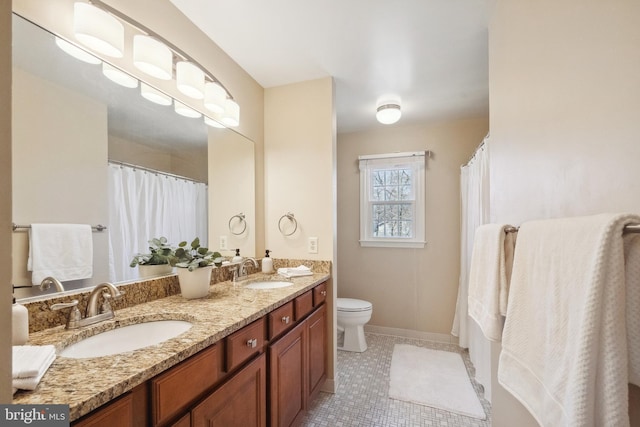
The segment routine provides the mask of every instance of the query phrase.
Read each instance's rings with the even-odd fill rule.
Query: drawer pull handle
[[[320,290],[320,294],[323,296],[326,296],[327,292],[326,290],[322,290],[321,292]]]
[[[256,348],[257,346],[257,339],[249,339],[247,342],[247,347],[252,348]]]
[[[281,319],[283,323],[288,324],[290,323],[290,316],[283,316],[285,317],[281,317],[283,318]]]

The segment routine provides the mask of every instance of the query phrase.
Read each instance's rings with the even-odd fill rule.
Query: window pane
[[[402,237],[412,238],[413,216],[412,218],[413,209],[411,203],[392,203],[378,204],[374,203],[372,206],[372,233],[373,237],[389,237],[393,238]]]

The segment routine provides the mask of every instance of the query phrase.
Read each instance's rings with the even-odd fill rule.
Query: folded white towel
[[[490,224],[485,224],[476,229],[469,275],[468,306],[469,316],[477,322],[486,337],[493,341],[500,341],[502,335],[503,317],[506,312],[506,303],[508,296],[509,283],[508,279],[510,275],[513,250],[513,246],[515,241],[513,235],[506,239],[505,232],[506,225]]]
[[[91,278],[93,274],[93,253],[92,230],[90,225],[80,224],[32,224],[29,234],[30,239],[28,265],[28,270],[32,272],[32,284],[37,287],[46,276],[52,276],[61,281],[75,280]]]
[[[279,268],[277,273],[287,278],[314,275],[310,268],[303,265],[293,268]]]
[[[637,283],[637,278],[625,278],[624,249],[622,233],[625,223],[640,223],[640,216],[625,214],[604,214],[587,217],[568,218],[526,222],[519,229],[497,379],[507,390],[522,402],[542,426],[628,426],[628,389],[629,373],[628,332],[639,331],[638,321],[628,326],[624,308],[627,298],[627,283]],[[627,270],[625,274],[640,274],[640,268],[634,273]]]
[[[12,351],[12,386],[16,389],[34,390],[48,369],[56,358],[55,347],[51,345],[46,345],[42,346],[13,346]]]
[[[629,234],[624,236],[625,258],[626,300],[626,319],[629,360],[629,383],[640,386],[640,234]]]

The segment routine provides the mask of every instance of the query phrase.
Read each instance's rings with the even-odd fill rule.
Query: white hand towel
[[[277,273],[287,278],[305,276],[314,275],[310,268],[303,265],[293,268],[279,268]]]
[[[13,346],[12,351],[12,388],[17,389],[34,390],[48,369],[56,358],[55,348],[51,345],[43,346]]]
[[[640,216],[625,214],[603,214],[586,217],[555,219],[523,223],[519,230],[498,370],[498,380],[507,390],[523,403],[542,426],[628,426],[628,368],[627,333],[625,307],[625,272],[622,231],[626,223],[640,223]]]
[[[507,253],[510,263],[513,250],[514,239],[512,235],[507,239],[505,235],[506,225],[490,224],[485,224],[476,229],[469,275],[468,306],[468,315],[477,322],[486,337],[493,341],[500,341],[502,336],[503,318],[505,312],[509,286],[507,273],[511,273],[511,265],[507,266]]]
[[[28,270],[32,272],[32,284],[37,287],[46,276],[52,276],[61,281],[75,280],[91,278],[93,273],[93,253],[92,230],[90,225],[80,224],[31,224],[30,235]]]
[[[629,382],[640,387],[640,234],[629,234],[624,237],[625,251],[625,273],[627,297],[626,298],[626,310],[628,347],[629,359]]]

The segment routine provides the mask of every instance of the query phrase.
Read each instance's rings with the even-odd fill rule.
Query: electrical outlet
[[[318,238],[316,237],[309,237],[308,240],[308,253],[317,254],[318,252]]]
[[[221,236],[220,235],[219,248],[221,250],[228,250],[227,241],[227,236],[225,235]]]

